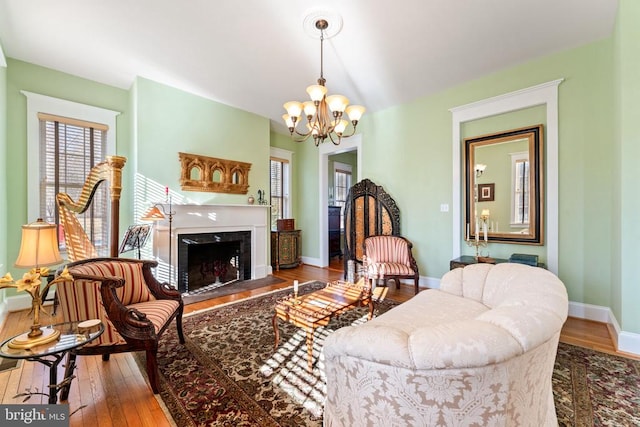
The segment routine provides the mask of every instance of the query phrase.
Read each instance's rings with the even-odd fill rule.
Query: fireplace
[[[207,288],[217,287],[231,284],[237,281],[251,279],[251,231],[237,231],[235,232],[227,232],[184,234],[178,235],[178,288],[181,293],[189,293]]]
[[[160,221],[153,227],[153,254],[160,263],[155,276],[161,281],[165,281],[180,286],[181,291],[191,286],[183,284],[183,276],[189,274],[187,252],[202,253],[198,256],[204,259],[210,259],[218,253],[223,253],[228,259],[225,263],[229,277],[237,270],[242,280],[260,279],[271,273],[268,254],[269,222],[269,207],[264,205],[194,205],[172,205],[171,209],[174,213],[171,233],[167,219]],[[203,274],[207,276],[207,280],[211,279],[211,270],[215,270],[213,264],[202,265],[202,274],[199,269],[191,275]],[[164,205],[166,212],[170,206]]]

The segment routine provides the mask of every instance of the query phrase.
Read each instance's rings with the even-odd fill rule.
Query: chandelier
[[[304,102],[291,101],[284,104],[287,113],[282,116],[293,139],[298,142],[305,141],[311,134],[316,147],[328,137],[334,145],[339,145],[342,138],[346,138],[355,134],[358,122],[365,111],[365,107],[358,105],[349,105],[349,100],[343,95],[327,95],[326,81],[323,76],[323,46],[325,31],[329,25],[326,19],[319,19],[315,22],[315,26],[320,32],[320,77],[317,81],[318,84],[309,86],[306,90],[312,100]],[[296,128],[300,122],[300,118],[303,113],[307,120],[305,132],[301,132]],[[352,127],[351,134],[344,134],[349,122],[342,117],[346,114],[350,120]]]

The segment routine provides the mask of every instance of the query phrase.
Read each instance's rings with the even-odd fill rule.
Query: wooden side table
[[[72,381],[75,365],[65,367],[65,378],[59,383],[57,379],[58,366],[61,360],[75,350],[98,338],[104,331],[104,325],[100,323],[94,326],[85,328],[81,327],[84,322],[65,322],[42,327],[42,329],[53,329],[60,332],[60,336],[56,341],[24,349],[16,349],[9,347],[9,343],[16,337],[22,334],[11,337],[0,344],[0,357],[11,359],[24,359],[41,363],[49,367],[49,383],[48,404],[57,404],[58,394],[63,389],[63,397],[68,395],[68,390]],[[72,363],[69,358],[67,363]]]
[[[474,256],[468,256],[464,255],[466,256],[461,256],[450,261],[450,270],[461,267],[464,267],[471,264],[477,264],[478,262]],[[495,262],[490,263],[493,264],[506,263],[510,261],[508,259],[494,258],[493,259]],[[545,268],[547,266],[543,263],[538,263],[538,267]]]
[[[469,256],[465,255],[454,259],[450,261],[450,271],[456,268],[463,267],[473,264],[477,264],[478,262],[475,256]],[[508,259],[494,258],[495,263],[501,263],[508,262]]]

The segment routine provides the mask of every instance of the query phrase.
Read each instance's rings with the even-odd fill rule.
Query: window
[[[290,173],[292,152],[272,147],[270,161],[270,194],[271,216],[271,227],[274,231],[277,227],[277,219],[291,218],[291,202],[290,198],[291,184],[291,178]]]
[[[341,206],[341,216],[340,220],[341,228],[344,228],[344,206],[345,206],[349,190],[351,186],[352,170],[352,165],[340,163],[338,162],[334,162],[334,206]]]
[[[108,126],[41,113],[37,115],[40,121],[40,208],[39,217],[50,223],[60,224],[55,197],[60,192],[66,193],[77,202],[90,169],[105,158],[105,143]],[[104,184],[97,188],[88,210],[76,216],[89,239],[100,253],[105,253],[108,245],[109,217],[108,190]],[[61,249],[64,249],[64,242],[61,242]]]
[[[528,155],[527,151],[522,153],[515,153],[511,155],[512,169],[512,213],[511,217],[512,225],[523,225],[525,226],[529,224],[529,201],[530,197],[529,190],[529,172],[530,168]]]
[[[50,222],[56,221],[57,209],[54,198],[57,191],[66,192],[75,198],[79,192],[78,186],[84,183],[89,169],[95,164],[103,160],[105,156],[115,154],[116,118],[119,112],[29,92],[21,91],[27,97],[27,152],[28,160],[27,187],[28,221],[31,222],[40,217]],[[107,238],[100,237],[101,231],[109,232],[108,199],[100,205],[96,195],[92,204],[96,207],[86,214],[88,218],[83,225],[87,234],[100,252],[101,246],[108,246]],[[105,188],[105,198],[109,193]],[[56,175],[59,179],[56,185]]]

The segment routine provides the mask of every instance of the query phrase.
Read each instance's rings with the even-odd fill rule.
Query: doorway
[[[341,154],[348,153],[355,154],[355,165],[356,172],[352,176],[352,184],[361,180],[362,160],[362,137],[360,133],[350,138],[342,141],[340,145],[336,146],[332,144],[324,144],[319,147],[319,204],[320,208],[319,225],[319,253],[320,267],[326,267],[329,265],[328,228],[328,208],[330,199],[329,188],[329,170],[330,158],[339,159]]]

